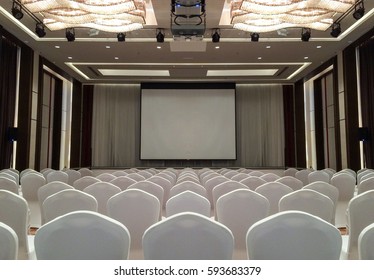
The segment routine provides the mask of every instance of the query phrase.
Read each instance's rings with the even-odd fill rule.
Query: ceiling
[[[374,27],[374,1],[365,1],[365,16],[358,21],[348,14],[341,22],[342,32],[338,38],[333,38],[330,34],[331,28],[323,32],[313,30],[309,42],[301,42],[301,28],[292,28],[278,32],[261,33],[259,42],[251,42],[250,33],[232,29],[227,8],[229,0],[206,0],[206,26],[203,38],[172,38],[171,29],[170,0],[147,0],[147,5],[152,8],[153,12],[148,11],[147,22],[143,29],[127,33],[125,42],[118,42],[116,34],[99,31],[98,34],[89,29],[81,28],[75,30],[76,38],[75,42],[68,42],[65,37],[65,31],[48,31],[44,38],[39,38],[34,32],[36,23],[26,14],[20,22],[11,15],[12,0],[0,0],[0,24],[6,29],[54,64],[84,84],[101,83],[175,82],[188,81],[211,82],[264,83],[293,83],[301,78],[335,55],[368,31]],[[156,38],[157,29],[163,29],[165,33],[165,43],[157,43]],[[218,28],[221,36],[219,43],[212,43],[211,35]]]

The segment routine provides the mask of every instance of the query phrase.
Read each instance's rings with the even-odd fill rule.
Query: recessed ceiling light
[[[61,47],[57,45],[56,44],[55,48],[58,49]]]
[[[265,47],[268,49],[270,49],[272,47],[268,45],[268,46]]]
[[[106,49],[110,49],[111,47],[110,46],[106,46]]]
[[[118,60],[120,58],[118,57],[114,57],[115,60]]]
[[[221,47],[219,46],[215,46],[215,49],[219,49]]]
[[[323,47],[322,46],[319,45],[315,48],[319,49]]]
[[[157,49],[161,49],[162,47],[161,46],[157,46]]]
[[[258,60],[261,60],[262,58],[263,57],[258,57]]]
[[[70,60],[73,58],[70,56],[67,58]]]
[[[304,58],[305,60],[309,58],[310,57],[306,56]]]

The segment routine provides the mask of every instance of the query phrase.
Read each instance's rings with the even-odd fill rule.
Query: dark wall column
[[[295,117],[296,139],[296,167],[302,168],[306,168],[306,146],[305,129],[304,94],[304,86],[302,80],[295,83]]]

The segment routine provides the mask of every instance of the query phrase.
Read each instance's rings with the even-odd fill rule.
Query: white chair
[[[15,181],[5,177],[0,176],[0,189],[2,189],[10,191],[16,194],[19,194],[19,187],[18,185]]]
[[[19,180],[18,180],[16,176],[13,172],[5,171],[1,171],[0,174],[0,178],[6,178],[12,181],[18,185]]]
[[[146,180],[146,178],[145,177],[140,175],[136,173],[131,173],[127,175],[127,177],[132,179],[138,182]]]
[[[148,179],[154,175],[150,172],[146,170],[139,170],[141,171],[137,172],[137,174],[142,176],[146,179]]]
[[[102,173],[98,175],[97,174],[96,178],[103,182],[109,182],[117,178],[115,175],[108,173]]]
[[[263,179],[267,182],[273,182],[280,178],[282,178],[278,175],[273,173],[267,173],[259,177],[262,179]]]
[[[65,183],[59,181],[55,181],[46,184],[38,189],[38,201],[41,213],[41,224],[43,225],[45,222],[44,218],[45,216],[43,212],[44,211],[42,206],[45,199],[51,195],[63,190],[70,189],[74,189],[73,187]]]
[[[350,201],[348,205],[348,236],[344,236],[343,239],[344,243],[343,248],[342,259],[358,259],[358,240],[359,236],[363,229],[374,222],[374,215],[371,214],[374,213],[374,190],[370,190],[354,197]]]
[[[91,185],[97,182],[101,182],[101,180],[96,178],[92,176],[84,176],[77,180],[73,183],[73,186],[75,189],[83,191],[83,189],[90,185]]]
[[[195,192],[187,190],[174,195],[166,202],[166,209],[165,207],[166,217],[168,217],[183,212],[191,212],[198,213],[205,216],[210,217],[211,211],[211,206],[209,200],[205,197]]]
[[[361,183],[359,182],[361,182],[363,177],[366,177],[364,176],[370,177],[370,176],[371,175],[374,174],[374,170],[372,169],[366,169],[362,171],[357,173],[357,185]],[[366,176],[368,175],[369,175],[369,176]]]
[[[94,176],[94,175],[93,171],[87,168],[81,168],[77,171],[81,174],[81,177],[90,176]]]
[[[236,175],[240,173],[239,172],[235,170],[231,170],[223,174],[226,178],[230,179]]]
[[[238,173],[238,174],[232,177],[231,180],[239,182],[245,179],[250,177],[250,176],[244,173]]]
[[[342,239],[339,230],[329,223],[315,216],[308,213],[297,211],[285,211],[266,218],[256,223],[248,230],[246,239],[247,245],[248,258],[254,260],[338,260],[339,258],[342,246]]]
[[[313,171],[308,174],[308,182],[309,184],[315,182],[321,181],[323,182],[330,183],[330,178],[329,174],[322,170],[315,170],[317,171]]]
[[[211,179],[218,176],[222,176],[222,175],[218,173],[211,171],[213,172],[211,172],[207,174],[203,174],[205,175],[201,176],[200,180],[203,185],[205,185],[206,182]]]
[[[269,200],[270,206],[269,215],[276,214],[279,210],[279,200],[285,195],[293,192],[293,189],[281,183],[275,182],[268,182],[256,188],[255,192],[259,193],[265,197]]]
[[[47,183],[51,182],[58,181],[62,182],[67,183],[69,182],[69,178],[68,174],[64,171],[57,170],[59,171],[53,170],[46,175],[46,179]]]
[[[117,221],[106,216],[98,213],[87,211],[76,211],[59,217],[52,221],[44,225],[36,232],[35,239],[35,248],[37,259],[42,260],[123,260],[128,259],[130,243],[130,236],[127,228]]]
[[[68,184],[71,186],[73,186],[74,182],[79,179],[81,178],[81,173],[79,171],[72,169],[68,169],[66,170],[65,171],[65,172],[68,176]]]
[[[214,206],[212,191],[214,187],[224,182],[230,181],[229,179],[223,176],[217,176],[219,177],[214,177],[206,181],[204,185],[203,185],[205,188],[207,192],[207,197],[211,204],[212,209]]]
[[[251,176],[247,178],[240,181],[240,183],[241,183],[247,186],[249,189],[254,191],[256,188],[268,182],[264,181],[266,180],[260,178],[260,177],[255,176]]]
[[[97,212],[98,206],[96,199],[93,196],[78,190],[66,189],[49,196],[45,199],[42,205],[45,223],[47,223],[55,218],[71,212],[82,210],[92,211]]]
[[[93,196],[96,200],[98,204],[98,208],[97,212],[102,214],[107,215],[107,203],[110,198],[115,195],[121,192],[120,188],[108,182],[97,182],[85,188],[83,191],[84,192]]]
[[[374,222],[363,229],[360,234],[358,240],[358,249],[359,259],[362,260],[374,260]]]
[[[292,176],[285,176],[276,180],[275,182],[278,182],[286,185],[292,188],[294,191],[299,190],[304,186],[302,181]]]
[[[185,191],[191,191],[196,193],[204,197],[207,197],[207,192],[205,188],[200,184],[190,181],[184,181],[173,186],[170,190],[169,198],[170,198],[176,195]]]
[[[357,194],[361,194],[369,190],[373,190],[374,188],[374,177],[369,177],[369,178],[362,180],[358,183],[357,188]]]
[[[41,224],[41,214],[37,195],[38,189],[46,184],[46,180],[43,175],[39,173],[30,172],[22,176],[20,180],[21,180],[21,185],[22,195],[26,200],[30,209],[30,226],[38,228]]]
[[[122,191],[127,189],[127,188],[133,184],[137,183],[135,182],[138,182],[133,179],[129,178],[126,176],[120,176],[109,182],[112,183],[114,185],[115,185],[121,189]]]
[[[33,237],[28,235],[29,223],[29,211],[27,201],[22,197],[9,191],[5,190],[0,190],[0,222],[4,223],[10,227],[16,232],[18,239],[18,259],[33,259]]]
[[[265,174],[265,173],[261,171],[256,170],[254,171],[250,171],[252,172],[248,173],[248,175],[258,177],[260,177]]]
[[[334,216],[335,214],[334,209],[334,205],[331,199],[325,195],[313,190],[303,189],[292,192],[282,197],[279,202],[279,212],[293,210],[302,211],[316,216],[330,223],[334,222]]]
[[[216,220],[229,228],[234,236],[235,244],[234,259],[246,259],[246,234],[249,228],[256,222],[268,216],[270,207],[269,201],[263,196],[251,190],[242,189],[238,189],[223,195],[217,200],[216,209]]]
[[[286,168],[288,169],[284,170],[283,174],[284,176],[288,176],[295,177],[295,175],[298,170],[296,168],[290,167],[291,168]]]
[[[338,199],[336,207],[335,222],[336,227],[347,227],[347,219],[346,213],[348,206],[349,201],[353,198],[355,189],[355,184],[356,180],[351,174],[347,173],[340,173],[336,174],[331,178],[330,183],[338,189],[339,193]]]
[[[178,184],[186,181],[190,181],[194,182],[198,184],[200,184],[200,181],[198,177],[197,176],[193,176],[185,175],[187,176],[180,177],[177,179],[176,184]]]
[[[304,169],[297,171],[295,174],[295,178],[296,178],[303,182],[303,184],[305,187],[308,183],[309,185],[309,180],[308,176],[312,171],[308,169]]]
[[[188,212],[178,214],[174,215],[153,225],[144,232],[143,239],[143,244],[144,258],[147,260],[227,260],[232,259],[234,244],[234,238],[231,232],[227,227],[200,214]]]
[[[233,181],[227,181],[229,182],[224,182],[214,187],[212,191],[213,203],[214,208],[215,208],[217,201],[221,196],[232,191],[240,189],[248,189],[248,187],[243,184],[239,182]]]
[[[162,207],[165,208],[166,204],[166,202],[168,199],[170,195],[170,191],[173,186],[173,184],[168,180],[166,178],[165,178],[157,175],[153,176],[146,180],[155,183],[160,186],[164,189],[164,194],[163,203]]]
[[[12,228],[5,224],[1,222],[0,223],[0,260],[16,260],[18,257],[18,237],[16,233]]]
[[[159,215],[161,206],[158,198],[151,194],[139,189],[128,189],[115,195],[108,200],[107,209],[108,216],[122,223],[129,231],[131,238],[131,242],[130,259],[143,259],[142,241],[142,237],[146,229],[148,228],[159,220]]]
[[[126,176],[128,175],[128,173],[122,170],[116,170],[118,171],[114,171],[112,174],[117,177]]]

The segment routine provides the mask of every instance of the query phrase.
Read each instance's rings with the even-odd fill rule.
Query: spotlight
[[[123,33],[118,33],[117,36],[118,42],[122,42],[126,40],[125,39],[126,35]]]
[[[365,13],[365,10],[363,1],[361,2],[355,6],[355,11],[353,13],[353,17],[357,20],[361,19]]]
[[[17,20],[21,20],[23,17],[23,13],[21,9],[21,5],[17,3],[14,1],[13,0],[12,11],[11,9],[12,13],[12,14]]]
[[[258,42],[259,41],[259,37],[260,37],[259,33],[252,33],[251,36],[251,41],[254,42]]]
[[[67,28],[66,31],[66,37],[69,42],[71,42],[75,41],[75,32],[74,28]]]
[[[44,37],[46,34],[46,30],[45,32],[44,25],[41,23],[36,23],[35,32],[40,38]]]
[[[331,32],[330,33],[331,36],[335,38],[336,38],[340,35],[341,31],[341,28],[340,23],[333,23]]]
[[[301,40],[305,42],[308,42],[311,36],[311,29],[309,28],[302,28]]]
[[[156,36],[157,41],[158,43],[162,43],[164,42],[164,38],[165,36],[162,32],[160,29]]]
[[[212,42],[215,43],[219,43],[220,39],[220,35],[217,29],[213,34],[212,37]]]

